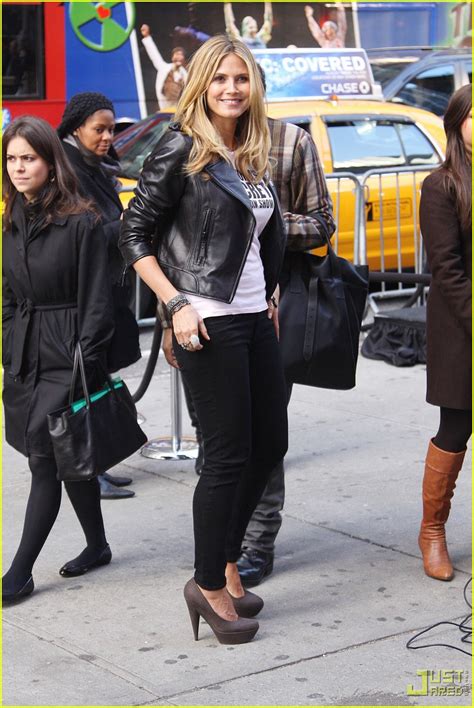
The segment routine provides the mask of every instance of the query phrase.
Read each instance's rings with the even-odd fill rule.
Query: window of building
[[[455,89],[454,65],[443,65],[426,70],[409,80],[393,99],[395,101],[422,108],[438,115],[444,115],[450,97]]]
[[[39,99],[44,98],[44,55],[43,12],[42,3],[34,4],[2,4],[2,91],[4,99]]]

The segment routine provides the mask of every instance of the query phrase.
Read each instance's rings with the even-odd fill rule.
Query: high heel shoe
[[[190,616],[195,640],[198,641],[199,623],[200,616],[206,620],[218,640],[220,644],[229,644],[233,645],[246,643],[252,640],[258,630],[259,625],[256,620],[240,618],[234,621],[225,620],[218,615],[213,609],[199,588],[194,579],[190,579],[187,583],[184,589],[184,596]]]
[[[16,602],[32,594],[34,587],[34,582],[32,576],[30,576],[23,586],[19,590],[15,592],[10,592],[2,589],[2,604],[11,604]]]
[[[109,545],[107,544],[97,557],[92,559],[82,560],[82,554],[75,559],[70,561],[63,565],[59,571],[59,574],[64,577],[74,577],[85,574],[90,570],[97,567],[109,564],[112,558],[112,553]]]
[[[234,608],[238,615],[243,618],[253,618],[261,611],[264,606],[264,600],[257,595],[249,591],[245,590],[244,596],[240,597],[235,597],[230,593]]]

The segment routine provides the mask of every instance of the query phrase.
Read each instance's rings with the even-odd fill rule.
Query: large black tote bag
[[[48,414],[47,421],[58,471],[57,478],[63,481],[82,481],[89,480],[117,464],[138,450],[148,440],[137,422],[137,412],[129,390],[121,379],[112,379],[107,375],[105,387],[91,395],[88,390],[81,348],[79,342],[76,346],[69,401],[68,406]],[[77,401],[73,401],[78,373],[81,377],[84,399]]]
[[[289,382],[330,389],[346,390],[355,387],[360,329],[368,291],[368,267],[354,265],[335,254],[328,238],[328,253],[323,258],[309,253],[292,252],[287,259],[279,310],[280,326],[280,341],[286,377]]]

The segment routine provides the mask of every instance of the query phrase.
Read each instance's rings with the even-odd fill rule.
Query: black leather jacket
[[[250,246],[255,227],[255,218],[248,198],[234,170],[223,159],[208,165],[204,170],[210,178],[206,180],[200,175],[187,176],[183,169],[188,159],[193,140],[181,132],[175,123],[164,135],[146,161],[133,199],[125,212],[118,245],[128,267],[144,256],[155,255],[165,274],[178,290],[230,303],[234,297]],[[260,238],[267,299],[271,296],[277,284],[286,244],[285,230],[275,190],[270,186],[275,202],[275,209]]]

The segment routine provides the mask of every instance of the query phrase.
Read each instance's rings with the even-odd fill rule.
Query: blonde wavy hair
[[[185,168],[187,174],[193,175],[201,172],[208,163],[220,157],[230,163],[230,158],[221,136],[211,121],[207,105],[206,94],[222,60],[230,54],[236,54],[245,64],[249,74],[250,89],[249,108],[238,120],[237,132],[238,146],[235,152],[235,160],[237,168],[248,180],[255,183],[261,181],[269,171],[270,136],[264,102],[264,87],[257,64],[249,48],[242,41],[229,39],[226,35],[218,35],[206,41],[195,53],[189,66],[187,83],[178,104],[175,118],[184,133],[192,137],[193,143],[188,162]]]

